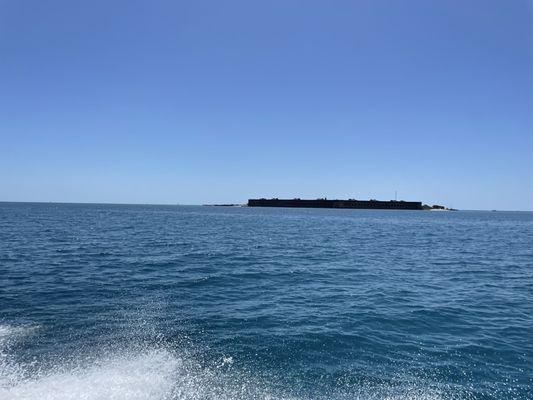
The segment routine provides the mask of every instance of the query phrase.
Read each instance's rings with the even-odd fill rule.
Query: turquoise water
[[[103,205],[20,204],[0,203],[0,399],[368,399],[372,400],[533,399],[533,213],[383,211]]]

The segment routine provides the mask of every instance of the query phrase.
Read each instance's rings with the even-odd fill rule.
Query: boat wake
[[[88,361],[76,363],[69,362],[44,368],[31,364],[22,364],[14,362],[9,350],[16,341],[28,339],[36,328],[0,325],[0,400],[185,400],[229,400],[262,399],[268,400],[281,399],[334,399],[377,400],[447,400],[456,397],[442,396],[432,391],[412,388],[393,393],[389,390],[374,390],[362,387],[354,388],[347,388],[340,393],[316,394],[303,394],[296,381],[290,388],[281,388],[272,382],[257,378],[252,374],[234,369],[234,360],[229,356],[223,357],[220,361],[210,366],[201,365],[188,357],[160,346],[130,350],[123,350]]]

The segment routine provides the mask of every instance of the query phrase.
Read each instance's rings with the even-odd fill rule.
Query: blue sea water
[[[0,203],[0,399],[87,399],[295,399],[426,400],[477,399],[533,399],[533,213],[509,212],[447,212],[236,208],[212,207]]]

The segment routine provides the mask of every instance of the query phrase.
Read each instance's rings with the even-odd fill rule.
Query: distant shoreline
[[[344,209],[375,209],[398,210],[414,210],[419,211],[424,210],[423,202],[418,201],[414,201],[394,200],[384,201],[373,199],[368,200],[346,199],[329,199],[325,198],[313,199],[305,199],[297,198],[289,199],[271,198],[269,199],[263,198],[257,199],[249,199],[247,203],[248,207],[278,207],[301,208],[321,208]],[[445,207],[435,205],[433,208],[443,208]]]
[[[119,203],[109,202],[73,202],[51,201],[18,201],[0,200],[0,204],[38,204],[61,205],[96,205],[119,206],[163,206],[174,207],[178,206],[189,207],[216,206],[213,204],[201,204],[203,203],[193,204],[167,203],[125,203],[117,202]],[[501,209],[453,209],[462,212],[516,212],[533,213],[533,210],[523,210]],[[246,204],[233,203],[229,203],[228,207],[246,207]],[[218,204],[217,207],[226,206],[222,204]]]

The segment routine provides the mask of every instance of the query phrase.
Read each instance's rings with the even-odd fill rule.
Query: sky
[[[115,1],[0,0],[0,201],[39,201],[172,204],[241,203],[252,197],[394,199],[414,200],[466,209],[533,210],[533,0],[462,0],[236,1]]]

